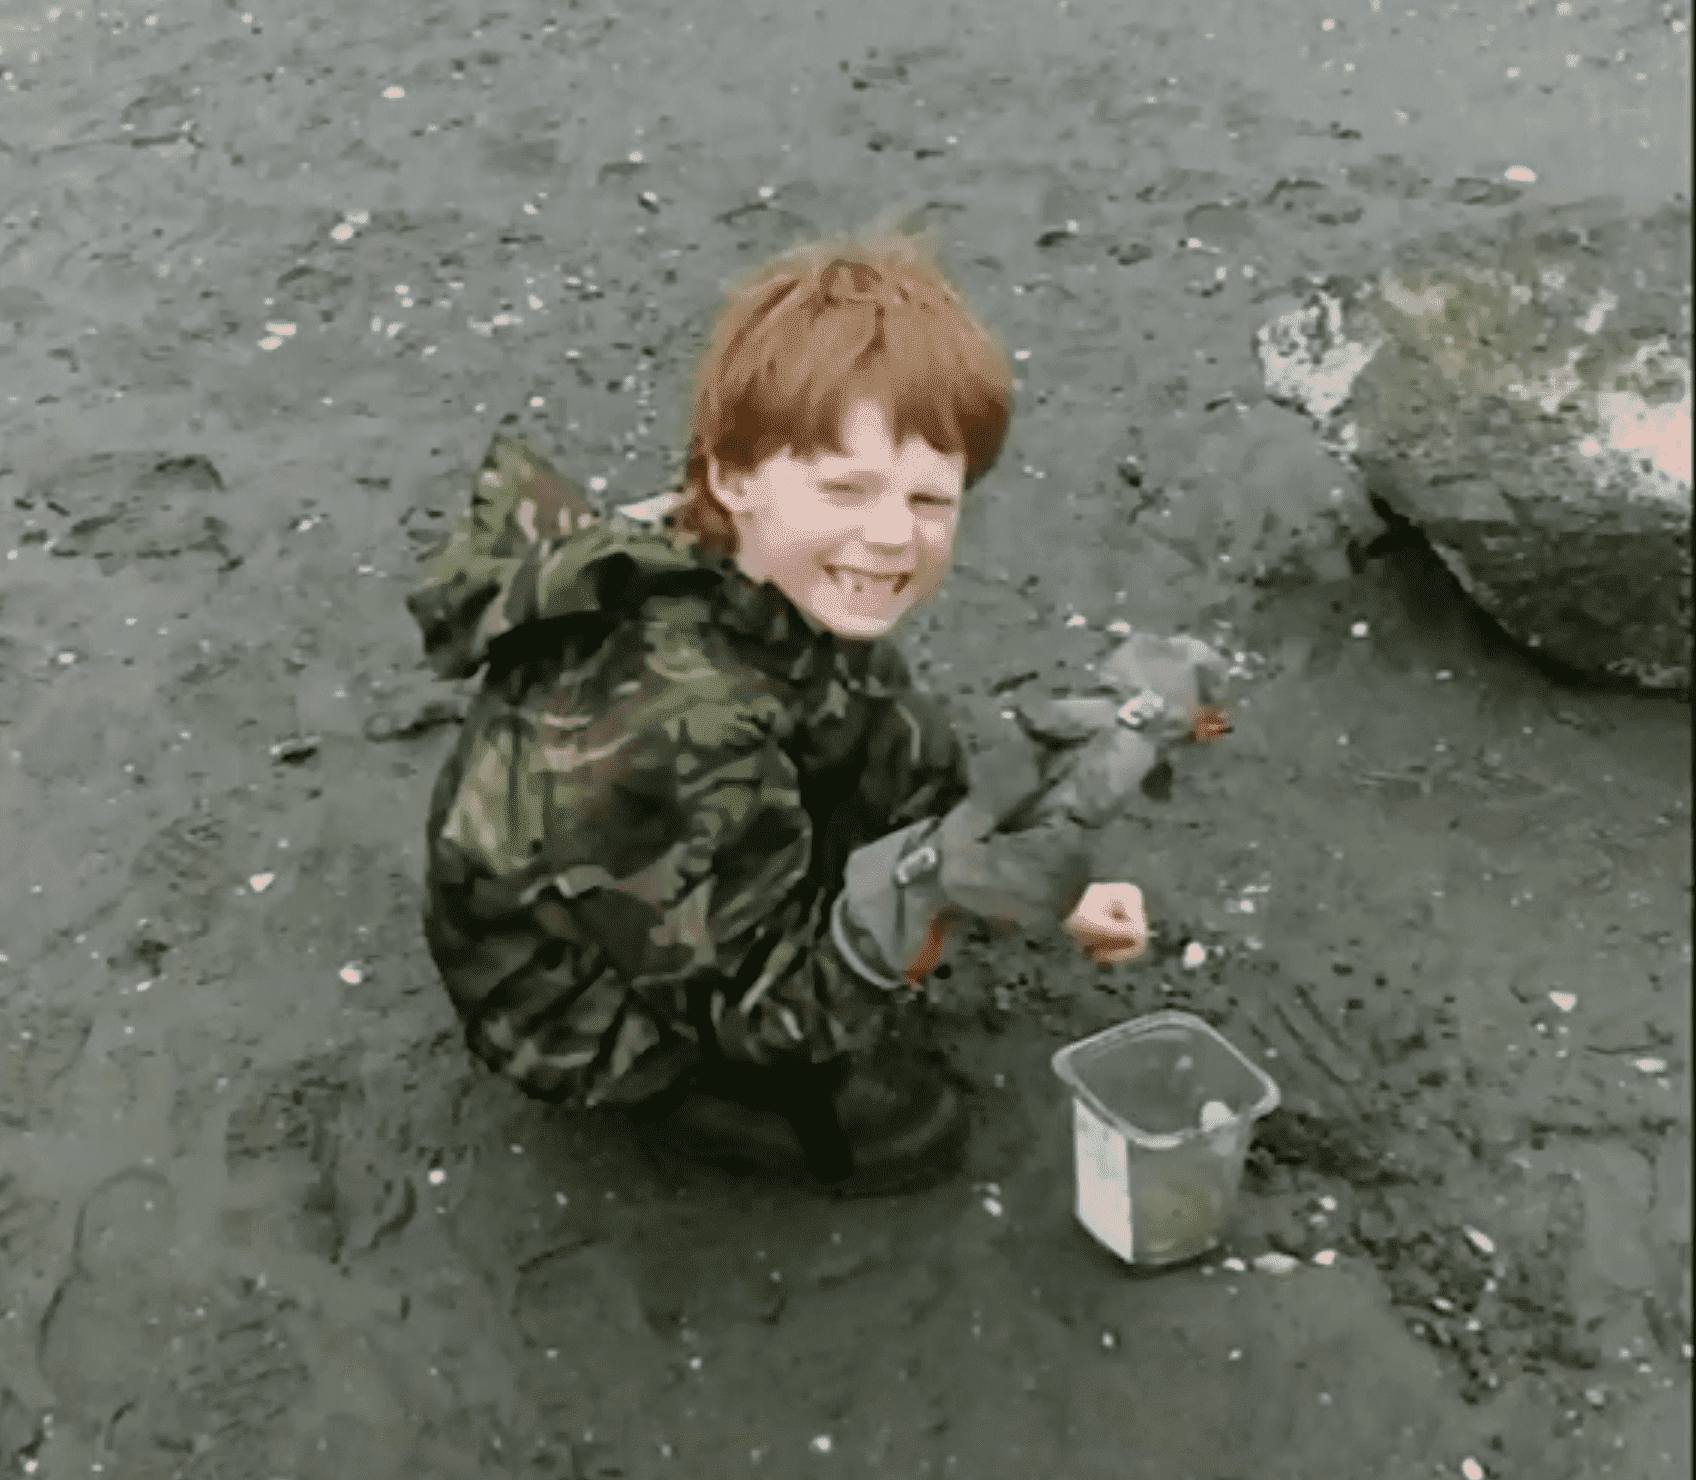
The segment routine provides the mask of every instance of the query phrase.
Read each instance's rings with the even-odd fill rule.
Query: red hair
[[[869,398],[881,405],[897,447],[916,434],[944,455],[963,454],[967,489],[993,468],[1005,440],[1013,409],[1012,367],[999,339],[977,319],[935,263],[935,227],[915,235],[892,231],[887,215],[861,234],[798,245],[757,269],[729,291],[695,374],[683,501],[674,512],[674,525],[712,553],[733,554],[738,543],[730,517],[708,486],[708,456],[728,469],[748,473],[778,452],[804,459],[826,452],[844,456],[841,436],[846,412],[855,402]]]

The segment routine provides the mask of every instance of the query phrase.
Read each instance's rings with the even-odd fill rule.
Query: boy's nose
[[[912,544],[915,527],[915,519],[911,509],[904,504],[892,504],[875,509],[868,517],[862,528],[862,536],[868,545],[905,548]]]

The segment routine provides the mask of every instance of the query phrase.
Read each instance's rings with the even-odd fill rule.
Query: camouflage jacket
[[[936,702],[914,691],[905,662],[891,644],[847,642],[815,626],[772,585],[754,586],[730,558],[712,558],[664,529],[595,514],[586,498],[525,445],[497,436],[481,469],[468,510],[408,601],[434,668],[445,679],[487,674],[434,789],[428,821],[425,938],[475,1054],[537,1098],[625,1102],[657,1092],[706,1054],[766,1063],[788,1055],[823,1060],[871,1042],[889,1000],[846,967],[827,926],[849,853],[894,828],[944,813],[967,794],[964,751]]]

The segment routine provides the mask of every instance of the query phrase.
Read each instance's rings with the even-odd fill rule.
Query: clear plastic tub
[[[1218,1245],[1221,1231],[1234,1212],[1245,1158],[1257,1121],[1277,1107],[1281,1096],[1274,1081],[1203,1020],[1185,1012],[1164,1011],[1123,1023],[1060,1049],[1051,1064],[1073,1095],[1077,1218],[1099,1242],[1130,1264],[1153,1267],[1189,1260]]]

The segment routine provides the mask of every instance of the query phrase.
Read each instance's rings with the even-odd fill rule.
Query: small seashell
[[[1495,1243],[1484,1233],[1470,1226],[1466,1226],[1463,1230],[1466,1237],[1479,1252],[1487,1255],[1495,1253]]]
[[[1202,1108],[1200,1115],[1200,1127],[1205,1132],[1210,1132],[1231,1123],[1236,1117],[1225,1103],[1218,1101],[1209,1101]]]
[[[1548,995],[1551,1003],[1564,1013],[1570,1013],[1576,1007],[1578,999],[1574,994],[1552,990]]]

